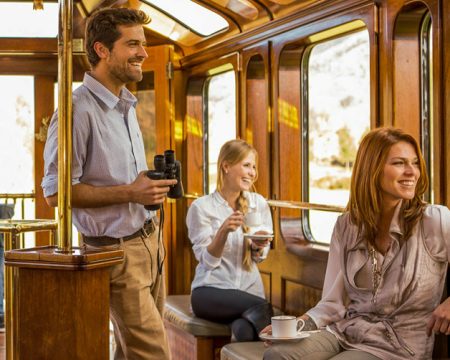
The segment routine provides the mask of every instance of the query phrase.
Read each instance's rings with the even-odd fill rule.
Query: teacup
[[[272,336],[275,338],[291,338],[296,337],[301,330],[304,326],[304,319],[297,319],[295,316],[281,315],[279,316],[275,316],[271,318],[272,332]],[[297,330],[298,326],[300,330]]]
[[[262,222],[261,216],[260,213],[256,212],[250,212],[245,215],[245,219],[244,219],[246,226],[248,226],[250,228],[255,228],[260,226]]]

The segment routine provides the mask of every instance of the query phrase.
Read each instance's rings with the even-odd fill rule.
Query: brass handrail
[[[283,208],[307,210],[329,211],[330,212],[344,212],[345,208],[340,206],[321,204],[310,203],[297,201],[275,200],[268,199],[267,201],[269,206]]]
[[[346,207],[337,206],[333,205],[310,203],[306,202],[283,200],[278,200],[266,199],[270,207],[285,208],[305,210],[313,210],[335,212],[344,212]],[[196,193],[185,193],[183,198],[190,199],[196,199],[202,196]]]
[[[46,219],[40,220],[8,220],[0,220],[0,232],[4,233],[4,250],[7,251],[14,249],[18,249],[24,246],[19,240],[20,234],[26,232],[51,231],[50,238],[50,244],[54,246],[57,228],[57,224],[56,220],[50,220]],[[13,348],[13,339],[18,337],[13,334],[17,329],[13,329],[13,302],[14,296],[13,269],[7,265],[5,268],[5,301],[6,307],[5,311],[6,339],[6,358],[9,360],[14,359]]]
[[[21,212],[21,218],[24,219],[25,217],[25,199],[30,199],[34,200],[36,198],[36,194],[34,193],[0,193],[0,199],[4,199],[4,204],[9,204],[8,200],[12,199],[12,204],[15,206],[18,201],[16,200],[19,200]]]
[[[201,195],[197,193],[185,193],[183,196],[184,198],[189,199],[196,199],[202,196],[203,195]]]
[[[36,194],[34,193],[0,193],[0,199],[6,199],[4,200],[13,199],[32,198],[33,200],[36,196]]]

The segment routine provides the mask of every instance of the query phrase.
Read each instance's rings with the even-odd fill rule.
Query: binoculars
[[[170,198],[175,199],[181,198],[183,195],[183,188],[181,180],[181,163],[175,159],[175,152],[172,150],[166,150],[163,155],[154,155],[154,164],[155,170],[148,170],[146,174],[149,178],[153,180],[170,179],[177,179],[177,184],[171,186],[169,191],[166,195]],[[144,209],[151,210],[156,210],[160,209],[159,203],[154,205],[146,205]]]

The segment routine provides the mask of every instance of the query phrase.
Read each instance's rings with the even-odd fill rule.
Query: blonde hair
[[[222,190],[224,183],[224,174],[225,176],[224,164],[226,163],[232,166],[242,161],[251,153],[254,153],[256,166],[258,161],[258,155],[255,149],[249,144],[243,140],[239,139],[235,139],[227,142],[221,147],[218,159],[217,168],[217,181],[216,185],[218,191]],[[243,254],[243,266],[245,270],[250,271],[252,266],[251,249],[251,241],[244,239],[243,245],[244,249]],[[241,191],[237,200],[237,210],[241,211],[245,216],[248,211],[248,201],[243,192]],[[248,228],[244,225],[243,226],[244,233],[248,232]],[[258,174],[256,170],[256,175],[253,181],[256,181]]]
[[[403,201],[401,212],[404,235],[402,239],[407,240],[410,236],[414,227],[421,217],[426,204],[421,198],[428,187],[428,179],[425,162],[417,142],[412,136],[400,129],[383,127],[372,130],[362,140],[358,150],[352,173],[350,189],[350,197],[346,210],[349,211],[351,220],[358,228],[359,233],[363,235],[369,243],[373,245],[378,231],[377,225],[382,208],[381,185],[381,180],[389,152],[393,145],[399,142],[405,142],[413,146],[418,157],[420,174],[415,190],[414,199]]]

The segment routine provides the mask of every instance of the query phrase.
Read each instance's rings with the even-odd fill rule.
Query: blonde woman
[[[304,330],[323,329],[296,344],[275,344],[265,352],[264,359],[365,360],[383,359],[388,360],[431,359],[435,333],[450,334],[450,299],[440,302],[444,287],[450,247],[450,213],[447,207],[427,204],[421,199],[428,186],[425,163],[416,140],[399,129],[379,128],[371,131],[364,137],[358,150],[352,175],[350,197],[346,212],[338,218],[332,237],[322,299],[317,305],[301,317],[305,322]],[[269,327],[262,332],[271,331]]]
[[[187,226],[194,253],[199,262],[192,285],[191,303],[196,316],[217,322],[230,324],[235,341],[252,341],[258,339],[258,333],[269,324],[272,313],[272,307],[265,299],[263,284],[256,263],[265,259],[269,249],[269,239],[273,231],[270,209],[262,196],[254,192],[250,192],[257,177],[257,151],[243,140],[230,140],[222,146],[218,160],[218,178],[216,191],[193,202],[187,214]],[[243,235],[258,234],[254,239]]]

